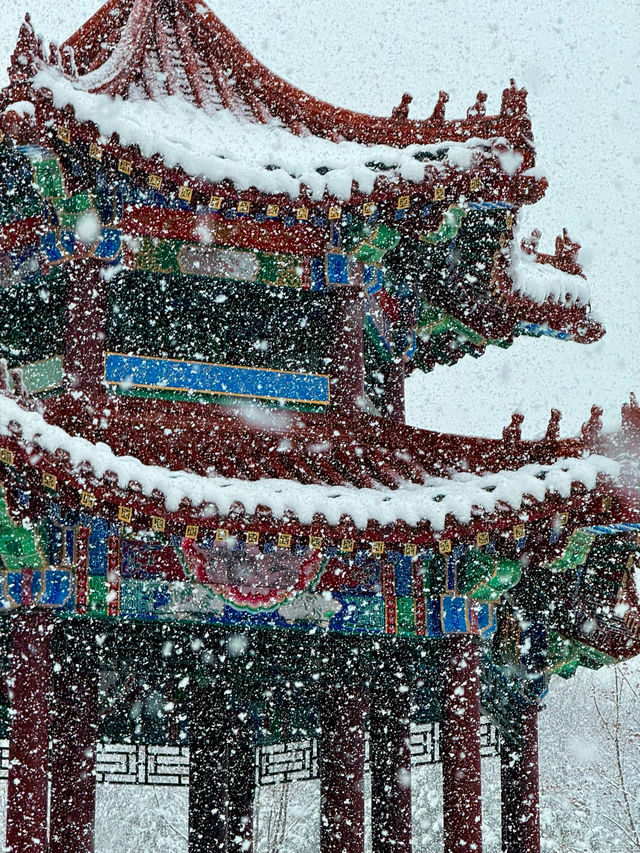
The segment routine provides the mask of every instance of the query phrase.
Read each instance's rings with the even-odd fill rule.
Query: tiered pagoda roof
[[[539,200],[548,183],[534,174],[535,155],[525,91],[512,84],[504,91],[499,115],[486,115],[483,92],[463,120],[446,118],[446,93],[441,93],[432,115],[424,119],[409,118],[411,98],[406,95],[390,117],[371,116],[335,107],[299,90],[261,65],[213,14],[194,0],[108,2],[64,44],[46,49],[26,20],[10,68],[11,85],[0,100],[8,133],[20,123],[10,105],[36,99],[40,141],[64,156],[64,144],[87,144],[106,168],[136,184],[182,200],[183,216],[174,215],[171,224],[154,216],[145,233],[152,235],[190,231],[188,209],[230,219],[240,209],[271,237],[282,226],[325,233],[327,224],[364,206],[375,206],[381,219],[391,212],[400,232],[417,227],[433,245],[446,231],[443,214],[462,197],[470,207],[495,203],[514,209],[508,230],[515,227],[515,207]],[[562,243],[555,256],[534,254],[534,261],[551,264],[552,276],[534,275],[517,250],[499,262],[493,277],[494,293],[487,302],[469,282],[461,281],[456,289],[457,320],[468,327],[464,348],[447,346],[446,357],[434,343],[443,328],[428,326],[418,342],[424,369],[471,351],[476,356],[493,340],[512,341],[514,334],[550,335],[588,342],[604,333],[589,313],[588,290],[574,282],[580,265],[565,263],[568,247]],[[1,237],[8,247],[17,237],[5,226]],[[70,192],[83,184],[71,176],[67,178]],[[453,307],[441,296],[447,316]],[[309,235],[301,235],[297,245],[306,244]]]
[[[62,353],[49,346],[44,360],[60,374],[53,383],[28,387],[25,377],[45,372],[0,343],[12,375],[0,363],[0,452],[5,490],[0,538],[16,539],[15,524],[30,527],[32,516],[49,515],[53,530],[72,528],[78,543],[68,559],[83,566],[98,513],[110,544],[99,559],[119,567],[123,548],[172,555],[171,571],[180,574],[182,562],[237,559],[215,549],[230,536],[235,553],[288,551],[299,556],[313,549],[353,568],[394,553],[396,579],[356,585],[359,604],[342,606],[341,631],[357,608],[366,631],[370,598],[385,599],[375,630],[398,631],[398,602],[404,597],[417,635],[496,630],[492,604],[520,580],[522,565],[538,585],[538,571],[570,572],[599,554],[597,536],[632,537],[638,526],[638,506],[617,483],[619,464],[604,455],[597,410],[577,440],[559,440],[557,412],[543,440],[523,442],[518,414],[499,440],[449,437],[403,425],[400,408],[404,372],[483,353],[488,344],[508,345],[520,334],[591,342],[604,333],[591,314],[577,245],[564,230],[552,255],[538,251],[539,233],[521,241],[515,231],[519,208],[540,199],[548,183],[537,175],[525,92],[510,81],[497,115],[487,116],[482,92],[463,120],[447,120],[443,92],[429,118],[411,119],[408,95],[389,117],[375,117],[333,107],[300,91],[261,66],[214,15],[194,0],[111,0],[72,37],[46,51],[27,18],[12,58],[9,87],[0,94],[3,146],[25,174],[25,202],[2,210],[0,248],[11,289],[39,274],[53,284],[69,269],[66,296],[57,296],[66,322]],[[180,289],[170,310],[180,311],[203,280],[199,323],[211,331],[214,306],[269,290],[265,312],[295,293],[321,294],[323,312],[335,311],[333,351],[305,374],[295,365],[214,362],[197,348],[175,354],[176,328],[165,327],[167,346],[147,335],[142,346],[134,335],[149,322],[160,293]],[[637,649],[637,634],[615,613],[597,648],[614,658]],[[443,587],[429,597],[434,615],[426,628],[424,580],[414,561],[432,562]],[[138,585],[127,597],[133,618],[157,606],[149,590]],[[268,401],[273,409],[220,406],[223,396]],[[576,644],[589,644],[576,614],[562,629]],[[607,595],[615,602],[623,571],[615,569]],[[281,389],[310,380],[306,398]],[[87,613],[90,595],[86,576],[78,612]],[[116,350],[106,340],[119,334],[125,342]],[[153,314],[158,341],[164,318]],[[584,548],[574,531],[587,530]],[[107,601],[105,615],[120,613]]]

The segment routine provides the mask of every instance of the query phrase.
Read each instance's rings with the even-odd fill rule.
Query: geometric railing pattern
[[[189,786],[189,746],[171,745],[119,744],[99,742],[97,748],[96,776],[98,784],[114,784],[168,786]],[[311,780],[319,777],[319,754],[317,738],[259,747],[256,756],[256,783],[260,785],[286,784],[290,782]],[[439,723],[432,722],[425,724],[414,724],[411,728],[410,744],[413,767],[440,762]],[[481,755],[487,759],[499,754],[499,737],[497,728],[484,718],[481,724]],[[9,740],[0,739],[0,779],[8,778],[9,762]]]

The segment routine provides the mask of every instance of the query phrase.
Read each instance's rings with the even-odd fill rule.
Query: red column
[[[51,785],[50,806],[50,842],[49,853],[94,853],[94,842],[96,786],[95,769],[97,730],[98,675],[97,662],[93,656],[73,659],[73,647],[64,645],[57,656],[60,669],[54,675],[54,689]]]
[[[229,775],[228,837],[228,853],[253,853],[253,820],[255,789],[255,745],[253,735],[249,727],[249,718],[245,712],[237,712],[233,715],[228,747]]]
[[[95,393],[103,390],[104,368],[104,357],[106,346],[106,285],[101,274],[103,265],[95,259],[85,259],[72,262],[67,279],[65,343],[64,364],[67,387],[74,390],[80,390],[90,393]]]
[[[6,853],[42,853],[47,850],[47,819],[49,712],[52,662],[51,657],[51,623],[45,614],[36,610],[14,616],[9,691],[11,706],[11,726],[7,804]]]
[[[227,720],[227,709],[224,694],[219,688],[208,686],[192,688],[190,704],[189,738],[190,760],[188,853],[227,853],[227,814],[229,795],[228,779]]]
[[[444,853],[482,853],[481,765],[480,748],[479,656],[477,642],[470,637],[460,636],[449,640],[444,670],[441,729],[441,750],[443,781]]]
[[[397,686],[394,692],[388,689],[372,691],[369,727],[369,746],[371,781],[371,803],[372,853],[411,853],[412,847],[411,768],[410,737],[410,691],[400,692]]]
[[[346,413],[359,410],[364,396],[364,300],[358,287],[346,286],[333,292],[335,333],[334,352],[331,367],[330,393],[332,409]]]
[[[384,394],[382,400],[382,416],[391,420],[401,423],[405,423],[405,366],[402,358],[396,358],[386,365],[384,379]]]
[[[364,794],[365,716],[366,704],[363,690],[358,686],[341,686],[328,687],[322,702],[321,717],[320,763],[321,773],[321,812],[320,845],[321,853],[364,853]]]
[[[539,775],[538,770],[538,752],[537,707],[531,706],[518,714],[517,724],[514,728],[514,741],[503,739],[500,752],[501,766],[502,812],[502,849],[504,853],[540,853]]]

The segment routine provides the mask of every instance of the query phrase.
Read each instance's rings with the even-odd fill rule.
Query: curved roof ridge
[[[72,52],[78,73],[73,82],[87,90],[126,98],[144,92],[149,99],[155,99],[159,90],[171,95],[177,88],[176,77],[183,76],[182,96],[209,113],[225,107],[260,124],[276,118],[296,134],[310,134],[338,141],[343,139],[368,144],[382,144],[405,147],[411,144],[429,144],[475,137],[486,138],[504,137],[533,156],[530,121],[526,110],[526,90],[516,88],[514,80],[503,93],[501,110],[498,116],[485,116],[482,98],[469,110],[466,119],[451,121],[445,120],[444,109],[448,96],[442,91],[431,118],[415,120],[407,118],[410,96],[404,96],[402,104],[389,116],[375,116],[335,106],[308,94],[272,72],[251,53],[214,13],[197,0],[109,0],[100,10],[63,44],[61,53]],[[160,85],[156,88],[148,79],[154,73]]]

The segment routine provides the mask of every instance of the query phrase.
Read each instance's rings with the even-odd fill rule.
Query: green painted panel
[[[97,615],[106,615],[107,611],[107,584],[104,576],[89,576],[89,608],[92,614]]]
[[[51,389],[59,386],[62,382],[64,374],[62,356],[53,356],[53,357],[29,364],[22,365],[24,380],[27,391],[31,393],[36,393]]]
[[[399,597],[397,600],[397,629],[399,635],[415,635],[414,601],[412,597]]]
[[[33,163],[33,167],[38,188],[42,195],[47,198],[57,198],[64,197],[65,193],[62,173],[59,161],[55,158],[52,158]]]

